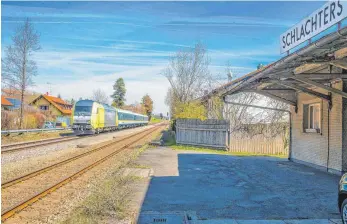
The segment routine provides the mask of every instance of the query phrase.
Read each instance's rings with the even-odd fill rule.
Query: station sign
[[[325,30],[347,17],[347,1],[333,0],[328,2],[320,8],[304,19],[294,26],[289,29],[284,33],[280,37],[280,52],[283,53],[295,47]]]

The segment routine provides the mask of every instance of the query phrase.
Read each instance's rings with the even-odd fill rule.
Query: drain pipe
[[[292,115],[291,111],[283,109],[274,108],[261,106],[245,104],[233,102],[229,102],[224,99],[224,103],[229,104],[240,106],[250,107],[267,110],[271,110],[285,112],[289,114],[289,145],[288,156],[288,160],[292,159],[291,158],[292,148]]]
[[[327,161],[327,172],[329,172],[329,167],[330,151],[330,110],[328,107],[328,135],[327,133],[328,137],[328,141],[327,139],[328,143],[327,141],[328,146]]]

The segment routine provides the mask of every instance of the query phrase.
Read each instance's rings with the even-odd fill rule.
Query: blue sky
[[[42,49],[34,55],[38,64],[39,74],[34,80],[36,84],[32,89],[41,92],[46,92],[51,89],[53,95],[61,94],[65,99],[84,97],[91,97],[93,89],[102,88],[109,96],[112,92],[112,85],[117,78],[124,77],[127,89],[127,103],[133,103],[140,100],[143,95],[147,93],[154,99],[154,112],[164,112],[168,110],[164,102],[165,95],[169,84],[160,73],[168,63],[169,58],[178,50],[192,46],[199,40],[207,47],[211,61],[210,71],[215,75],[226,78],[225,71],[225,65],[229,60],[233,68],[233,73],[239,76],[254,70],[259,63],[267,64],[280,58],[279,47],[279,35],[324,4],[324,2],[2,2],[1,42],[3,47],[11,43],[11,39],[16,27],[28,17],[34,24],[35,28],[39,31]]]

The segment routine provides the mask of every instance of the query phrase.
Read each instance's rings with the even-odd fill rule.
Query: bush
[[[26,129],[33,129],[38,127],[38,122],[34,114],[27,114],[24,116],[23,123],[23,128]]]
[[[177,105],[175,107],[175,111],[174,116],[176,119],[181,118],[190,118],[203,120],[207,119],[207,111],[204,105],[203,105],[199,102],[189,102],[187,103],[177,103]]]
[[[28,113],[28,111],[26,111],[23,118],[23,129],[31,129],[42,128],[43,125],[46,119],[45,115],[41,113],[36,111],[32,111]],[[19,129],[19,121],[20,113],[17,109],[17,111],[5,111],[3,110],[1,114],[1,129],[4,130],[10,130]]]
[[[46,119],[46,116],[43,114],[38,112],[37,111],[34,115],[35,118],[37,123],[37,128],[42,128],[43,125]]]
[[[18,118],[17,113],[12,111],[2,111],[1,114],[1,129],[4,130],[16,129],[17,128],[16,121]]]

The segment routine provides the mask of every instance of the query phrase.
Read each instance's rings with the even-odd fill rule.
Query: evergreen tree
[[[114,92],[111,96],[113,100],[112,105],[112,106],[119,107],[119,108],[125,105],[125,98],[126,90],[123,78],[119,78],[115,83],[113,86]]]

